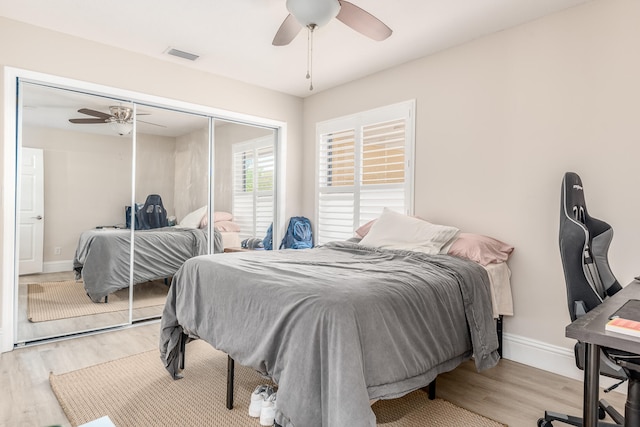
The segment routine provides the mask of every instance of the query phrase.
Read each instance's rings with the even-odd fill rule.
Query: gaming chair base
[[[552,421],[558,421],[568,425],[579,427],[583,427],[583,418],[572,416],[549,411],[545,411],[544,418],[538,419],[537,426],[540,427],[553,427]],[[624,417],[604,399],[599,400],[599,419],[604,419],[607,414],[613,419],[615,423],[600,421],[598,423],[598,427],[624,427]]]

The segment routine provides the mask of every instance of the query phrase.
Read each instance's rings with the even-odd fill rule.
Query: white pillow
[[[458,235],[459,229],[454,227],[432,224],[426,221],[394,212],[385,208],[382,214],[359,244],[366,246],[370,246],[387,249],[398,249],[414,251],[430,254],[438,254],[443,246],[444,246]]]
[[[183,227],[192,228],[199,228],[201,221],[207,210],[207,206],[203,206],[203,207],[196,210],[188,214],[180,221],[179,225]]]

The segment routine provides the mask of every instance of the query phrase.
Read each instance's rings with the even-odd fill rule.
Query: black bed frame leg
[[[188,337],[186,333],[181,333],[179,344],[179,368],[184,371],[185,364],[185,360],[186,342]]]
[[[108,296],[109,295],[105,296],[105,301],[104,302],[105,304],[108,303]]]
[[[422,388],[423,391],[427,392],[429,400],[434,400],[436,397],[436,379],[434,379],[434,380],[427,385],[427,386]]]
[[[436,379],[434,379],[428,386],[428,397],[430,400],[434,400],[436,397]]]
[[[501,359],[503,355],[503,315],[499,315],[499,316],[496,321],[496,328],[498,339],[498,352]]]
[[[234,382],[234,360],[228,355],[227,374],[227,389],[226,406],[229,410],[233,409],[233,404]]]

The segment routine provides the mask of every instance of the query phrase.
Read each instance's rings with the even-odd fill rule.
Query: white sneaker
[[[265,400],[274,392],[272,387],[268,385],[260,385],[252,392],[249,409],[249,416],[252,417],[257,418],[261,416],[262,405]]]
[[[274,392],[266,398],[262,404],[260,415],[260,425],[265,426],[273,426],[275,421],[276,401],[276,397],[277,393]]]

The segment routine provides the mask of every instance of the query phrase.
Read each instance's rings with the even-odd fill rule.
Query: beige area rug
[[[240,427],[259,426],[259,419],[248,417],[248,408],[250,395],[257,385],[265,383],[264,379],[253,370],[236,364],[235,375],[234,410],[225,409],[227,355],[214,349],[204,341],[194,341],[187,345],[184,379],[174,381],[165,369],[159,357],[159,352],[155,350],[60,375],[50,374],[51,386],[71,424],[75,426],[108,415],[116,426],[213,426]],[[417,391],[399,399],[376,402],[373,406],[380,426],[417,427],[433,426],[446,427],[504,427],[504,425],[488,419],[440,399],[429,401],[425,392]]]
[[[88,297],[82,282],[78,282],[73,281],[47,282],[28,284],[27,299],[28,319],[32,322],[39,322],[121,311],[129,309],[129,291],[127,287],[109,295],[108,303],[95,303]],[[134,288],[134,297],[133,308],[140,308],[164,305],[168,288],[162,280],[137,284]]]

